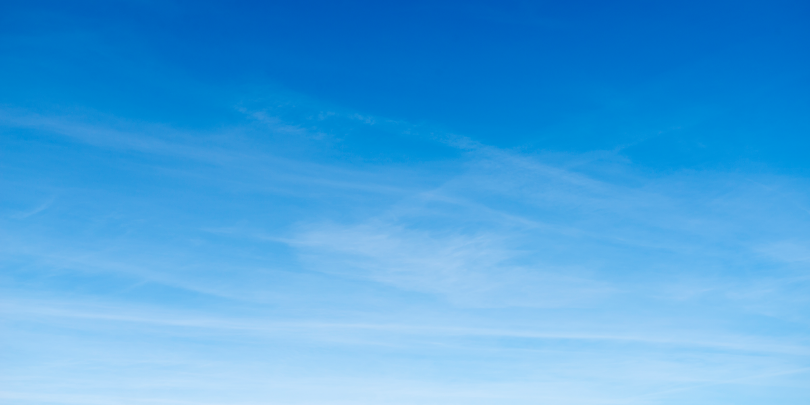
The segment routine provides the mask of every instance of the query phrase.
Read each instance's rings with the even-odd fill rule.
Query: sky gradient
[[[498,404],[803,405],[810,401],[810,69],[810,6],[800,1],[740,2],[366,2],[2,1],[0,13],[0,401],[10,405],[179,405]]]

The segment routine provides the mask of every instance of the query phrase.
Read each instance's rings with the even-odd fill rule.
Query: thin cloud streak
[[[321,320],[299,321],[282,321],[268,320],[262,317],[250,318],[227,316],[215,317],[192,313],[167,313],[156,308],[149,310],[108,305],[100,308],[98,304],[75,309],[76,302],[41,302],[26,300],[5,302],[0,312],[8,319],[24,319],[28,322],[48,323],[48,319],[73,318],[79,320],[129,323],[197,329],[227,330],[269,337],[280,337],[286,335],[299,338],[306,336],[310,339],[321,340],[338,331],[374,332],[402,336],[445,338],[476,337],[522,338],[544,340],[578,340],[596,342],[634,343],[647,345],[710,349],[744,353],[785,354],[810,357],[810,348],[797,342],[782,342],[772,339],[754,339],[741,335],[730,334],[701,336],[692,332],[672,330],[651,334],[619,334],[608,331],[563,331],[572,328],[560,325],[550,330],[548,326],[537,327],[533,330],[503,329],[469,326],[442,326],[426,324],[330,322]],[[509,348],[508,350],[534,350],[529,348]],[[312,331],[321,331],[313,335]]]
[[[100,183],[76,188],[66,184],[32,190],[30,200],[41,204],[43,193],[60,197],[24,220],[5,215],[2,255],[13,264],[1,317],[15,326],[14,345],[21,354],[45,344],[51,357],[64,359],[77,374],[75,387],[98,385],[85,367],[118,368],[141,353],[168,370],[155,375],[135,374],[127,378],[149,386],[177,373],[171,366],[197,377],[173,385],[212,393],[203,402],[234,389],[278,403],[279,391],[268,391],[252,373],[274,379],[301,403],[350,403],[371,392],[389,403],[476,403],[549,401],[562,404],[658,403],[719,385],[742,384],[762,369],[784,384],[790,370],[803,370],[810,355],[805,335],[808,282],[802,222],[807,200],[803,179],[715,172],[644,173],[612,152],[589,157],[533,155],[446,138],[445,145],[458,145],[460,157],[440,164],[452,170],[310,162],[305,158],[270,154],[248,126],[225,131],[246,134],[238,141],[203,145],[195,134],[163,128],[144,136],[146,124],[117,129],[60,116],[35,125],[38,115],[26,119],[5,124],[64,137],[117,155],[111,166],[144,178],[146,197]],[[29,383],[17,381],[4,395],[36,401],[47,400],[31,394],[50,377],[32,378]],[[62,291],[56,300],[36,300],[38,291],[49,291],[72,277],[83,280],[85,292]],[[277,125],[291,137],[329,132],[262,117],[262,125]],[[122,149],[161,157],[145,164],[118,154]],[[58,339],[73,339],[85,352],[63,353]],[[51,363],[44,359],[30,368],[32,375],[46,375]],[[322,375],[323,396],[305,394]],[[99,403],[124,400],[113,394],[86,398]],[[62,404],[85,398],[64,388]],[[241,347],[227,355],[200,347],[223,347]],[[353,365],[342,383],[333,375],[347,365]],[[83,238],[68,238],[60,228],[81,231]],[[178,169],[177,161],[198,161],[200,166]],[[385,120],[356,119],[356,125],[377,125]],[[125,400],[135,405],[152,400],[138,395]],[[225,381],[218,387],[198,383],[209,378]],[[439,364],[445,371],[434,375],[427,364]],[[629,381],[622,392],[614,389],[617,380]],[[170,305],[159,303],[167,295],[178,301]],[[262,369],[261,364],[281,364],[272,370]],[[776,324],[783,334],[767,333]],[[169,393],[154,400],[173,401]],[[227,403],[252,403],[238,398]]]

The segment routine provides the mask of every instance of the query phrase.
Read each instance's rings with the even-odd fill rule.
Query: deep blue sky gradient
[[[805,404],[810,398],[810,29],[810,5],[801,1],[739,2],[361,2],[3,1],[0,5],[0,285],[2,318],[0,398],[8,404],[688,404]]]
[[[576,151],[625,149],[626,155],[653,168],[706,167],[764,161],[783,169],[801,169],[806,128],[808,49],[807,5],[802,2],[703,2],[668,4],[649,2],[459,2],[272,2],[194,3],[106,2],[6,2],[2,29],[5,35],[4,103],[79,105],[148,120],[170,121],[191,126],[215,125],[229,118],[220,106],[235,97],[245,97],[259,85],[301,93],[327,103],[391,119],[430,124],[498,146]]]

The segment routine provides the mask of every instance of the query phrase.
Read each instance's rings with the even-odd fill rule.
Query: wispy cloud
[[[386,210],[355,223],[302,223],[290,243],[300,250],[302,259],[309,267],[332,274],[369,279],[409,289],[442,294],[461,305],[590,305],[620,294],[667,296],[674,283],[690,280],[693,298],[727,294],[733,289],[757,288],[758,278],[743,271],[768,264],[761,259],[764,243],[797,232],[793,220],[809,221],[793,206],[797,201],[784,200],[742,176],[717,173],[681,173],[660,177],[648,177],[617,161],[596,162],[571,168],[543,163],[541,158],[485,148],[472,153],[464,164],[467,170],[436,188],[425,190],[399,201]],[[801,261],[801,247],[779,242],[771,250]],[[773,268],[768,277],[796,278],[786,266],[781,266],[781,275]],[[792,180],[773,177],[759,180],[789,188]],[[587,173],[611,173],[611,178],[596,177]]]
[[[340,123],[318,127],[319,117],[301,123],[257,108],[247,124],[203,135],[159,125],[6,111],[2,117],[5,127],[24,128],[41,137],[57,136],[82,145],[82,158],[95,157],[102,168],[35,189],[22,178],[13,180],[21,202],[5,206],[2,254],[8,264],[2,317],[14,326],[16,352],[45,356],[26,369],[27,380],[7,378],[5,397],[15,401],[70,403],[167,403],[191,396],[166,394],[123,396],[113,391],[95,396],[61,387],[61,398],[37,395],[37,388],[71,369],[74,386],[98,393],[97,370],[114,370],[146,360],[151,374],[134,367],[127,378],[141,386],[172,386],[205,393],[200,403],[255,403],[255,397],[275,402],[294,397],[301,403],[350,403],[370,394],[387,403],[559,403],[578,404],[675,403],[712,387],[752,384],[794,384],[810,358],[806,339],[808,282],[806,260],[808,188],[804,179],[717,171],[646,173],[615,152],[569,155],[535,154],[491,147],[435,131],[430,140],[455,149],[459,155],[438,162],[392,165],[313,158],[297,149],[271,150],[259,135],[301,137],[306,142],[342,142],[326,136],[341,126],[389,126],[387,131],[404,131],[408,124],[340,113]],[[120,187],[116,176],[128,176],[137,187]],[[222,395],[235,390],[251,394],[226,400]],[[69,339],[72,352],[62,350],[58,339]],[[65,360],[59,367],[44,357]],[[60,197],[43,202],[43,193]]]
[[[37,214],[49,208],[53,203],[56,197],[51,197],[46,201],[31,209],[21,212],[11,214],[11,218],[15,219],[22,220]]]

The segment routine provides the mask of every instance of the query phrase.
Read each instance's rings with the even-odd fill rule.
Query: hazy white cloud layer
[[[351,113],[323,111],[296,121],[277,111],[237,107],[246,116],[242,124],[209,133],[124,121],[88,112],[82,115],[6,110],[0,112],[5,152],[1,222],[3,351],[0,398],[10,404],[712,404],[796,403],[810,394],[810,185],[806,179],[759,173],[708,171],[649,172],[613,152],[574,155],[532,154],[489,146],[405,123]],[[449,151],[429,163],[394,163],[329,152],[352,130],[402,134]]]

